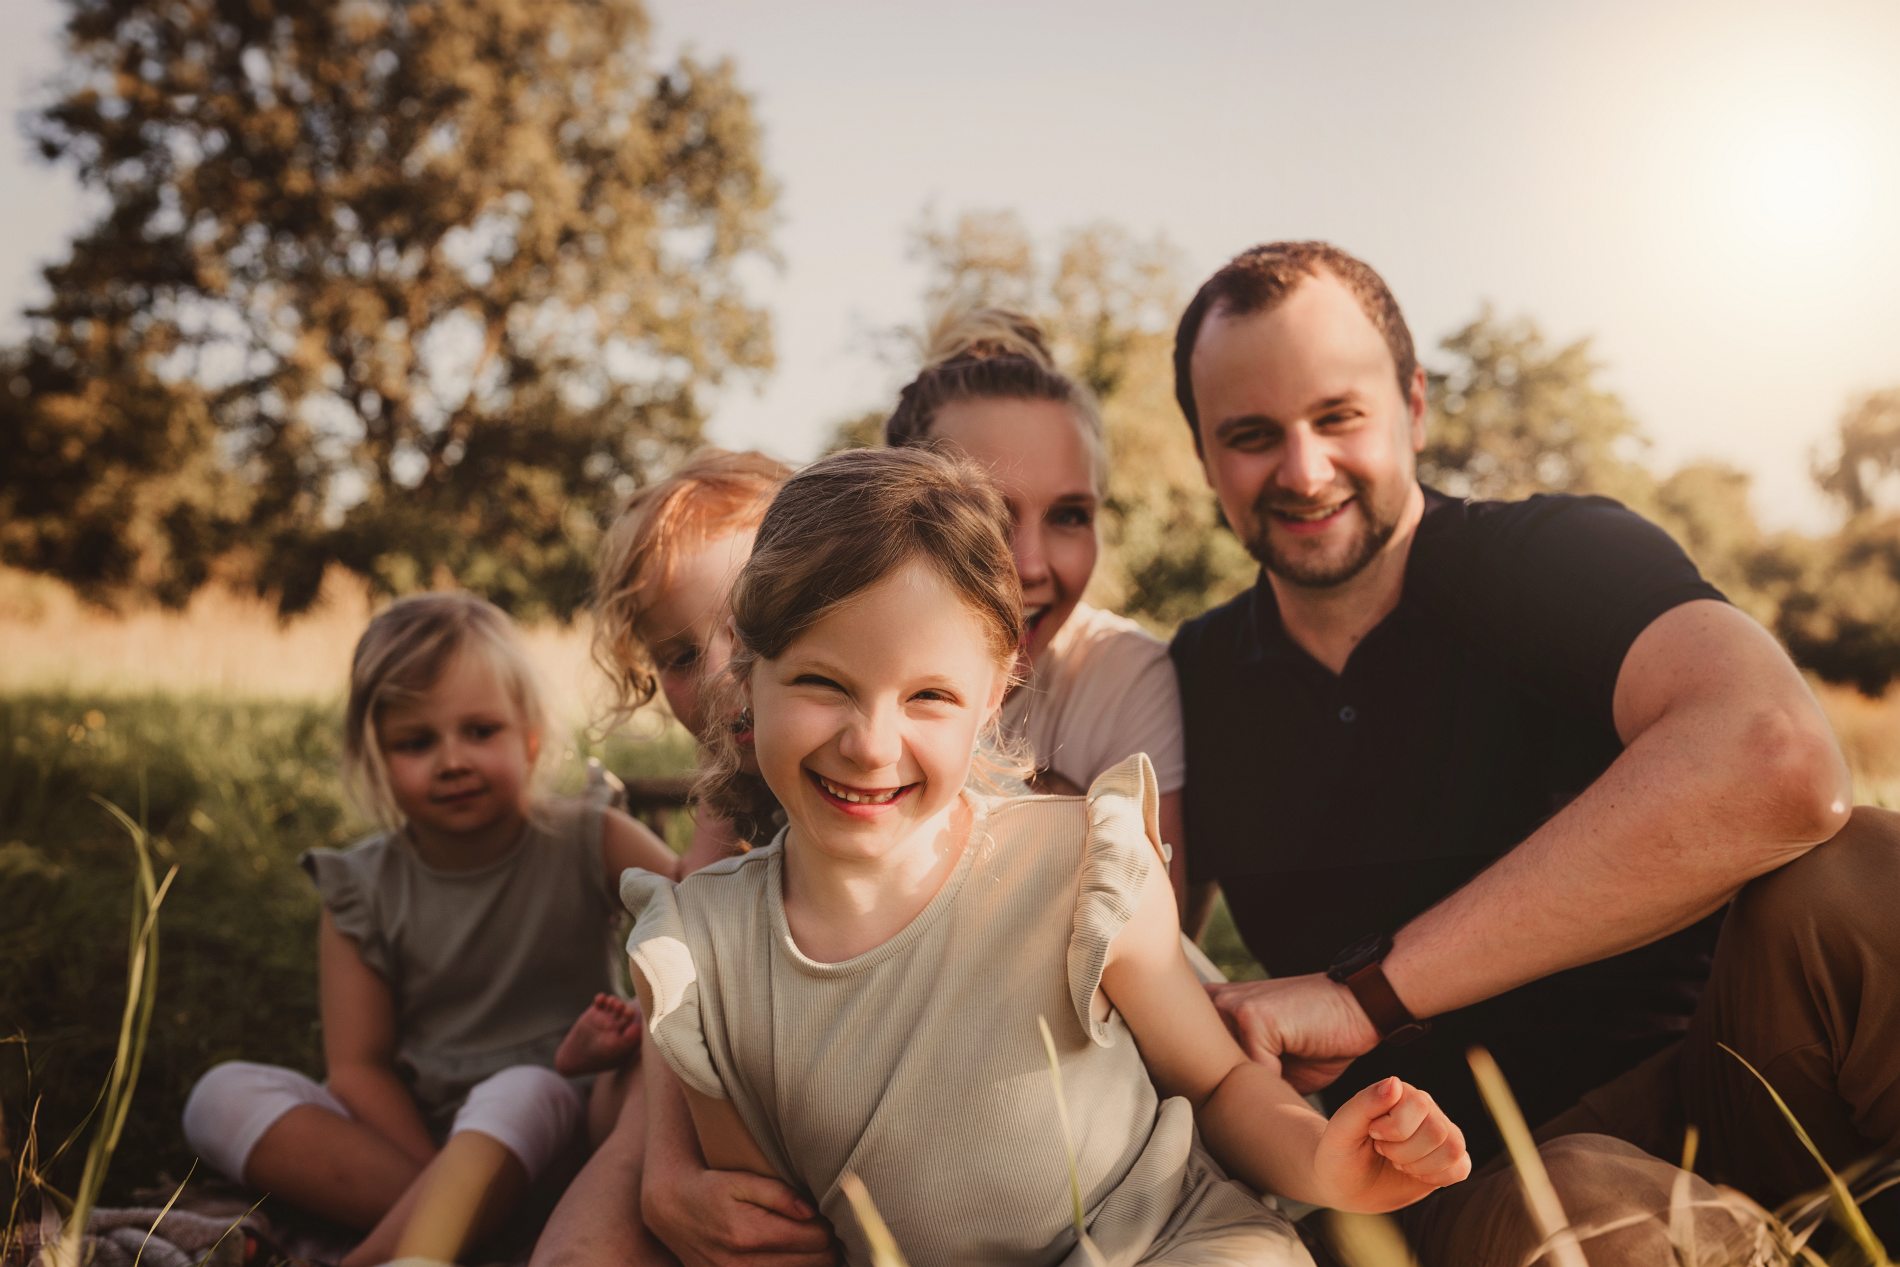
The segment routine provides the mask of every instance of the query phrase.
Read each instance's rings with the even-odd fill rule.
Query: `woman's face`
[[[1081,598],[1095,566],[1099,549],[1094,454],[1073,407],[1061,402],[1017,399],[983,399],[952,402],[938,410],[931,431],[988,469],[1006,500],[1012,521],[1011,545],[1023,591],[1025,633],[1019,668],[1026,670],[1044,653]]]
[[[672,575],[646,607],[638,631],[656,667],[660,688],[676,718],[696,737],[704,737],[709,722],[707,685],[727,667],[732,651],[729,621],[730,589],[752,550],[755,531],[747,529],[712,538],[679,554],[673,561]]]

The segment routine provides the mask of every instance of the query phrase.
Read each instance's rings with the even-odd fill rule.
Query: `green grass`
[[[126,909],[140,872],[125,829],[94,798],[116,805],[146,831],[154,870],[178,868],[160,922],[161,969],[143,1067],[100,1203],[126,1204],[135,1190],[182,1178],[191,1164],[177,1125],[184,1098],[196,1077],[217,1061],[241,1057],[321,1071],[315,972],[316,896],[295,860],[307,847],[346,845],[364,830],[343,802],[337,770],[339,705],[152,695],[109,699],[40,692],[0,697],[0,965],[0,1037],[24,1040],[0,1045],[0,1141],[18,1147],[32,1124],[43,1156],[86,1122],[111,1071],[126,1003]],[[684,735],[650,742],[585,746],[625,778],[682,772],[691,755]],[[47,1166],[47,1179],[62,1192],[78,1189],[84,1149],[75,1149]],[[582,773],[570,759],[556,782],[572,788]]]

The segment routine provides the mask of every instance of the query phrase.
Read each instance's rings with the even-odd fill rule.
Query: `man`
[[[1539,497],[1520,503],[1463,504],[1420,487],[1413,463],[1424,442],[1426,383],[1397,303],[1370,267],[1324,243],[1276,243],[1243,253],[1204,284],[1182,319],[1175,350],[1176,393],[1226,518],[1264,568],[1253,589],[1183,627],[1173,645],[1186,716],[1193,879],[1222,885],[1242,935],[1274,979],[1214,988],[1216,1001],[1256,1060],[1282,1062],[1296,1085],[1343,1097],[1385,1073],[1401,1073],[1444,1102],[1481,1156],[1496,1144],[1464,1060],[1473,1044],[1492,1050],[1533,1125],[1613,1135],[1663,1157],[1680,1157],[1686,1123],[1702,1130],[1702,1171],[1772,1204],[1823,1178],[1724,1041],[1765,1071],[1837,1164],[1900,1141],[1900,1005],[1868,978],[1900,960],[1900,815],[1848,808],[1849,778],[1823,715],[1775,640],[1727,603],[1660,530],[1602,498]],[[1518,1260],[1535,1240],[1509,1174],[1445,1193],[1407,1217],[1427,1261],[1460,1266]],[[1546,1150],[1574,1205],[1605,1216],[1604,1195],[1668,1194],[1675,1174],[1642,1152],[1611,1143]],[[1592,1247],[1599,1261],[1667,1261],[1630,1233]]]

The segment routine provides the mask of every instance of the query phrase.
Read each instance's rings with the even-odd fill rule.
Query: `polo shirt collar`
[[[1243,663],[1300,662],[1317,665],[1306,651],[1293,641],[1285,629],[1270,580],[1264,566],[1257,575],[1248,604],[1248,636]],[[1455,499],[1421,484],[1424,497],[1424,510],[1412,545],[1416,551],[1419,538],[1441,510],[1460,503]],[[1402,626],[1411,614],[1410,587],[1407,583],[1402,589],[1398,604],[1368,635],[1366,641],[1370,641],[1389,626]],[[1406,574],[1408,583],[1411,570],[1409,556]]]

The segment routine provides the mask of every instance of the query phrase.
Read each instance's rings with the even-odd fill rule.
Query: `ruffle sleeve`
[[[1158,786],[1154,770],[1145,754],[1136,754],[1107,769],[1092,783],[1087,794],[1087,828],[1074,921],[1067,962],[1069,987],[1076,1016],[1093,1042],[1106,1047],[1113,1040],[1108,1026],[1095,1016],[1094,1003],[1111,943],[1131,918],[1149,867],[1166,865],[1165,847],[1160,841],[1158,821]]]
[[[649,1010],[645,1023],[647,1037],[685,1085],[709,1097],[723,1100],[729,1097],[715,1069],[705,1037],[698,976],[673,882],[662,875],[631,867],[621,875],[620,897],[635,921],[626,946],[634,970],[647,984]]]
[[[394,981],[394,956],[375,906],[374,887],[362,866],[363,847],[347,850],[317,848],[304,851],[298,862],[311,877],[337,929],[352,940],[365,964],[386,981]]]

